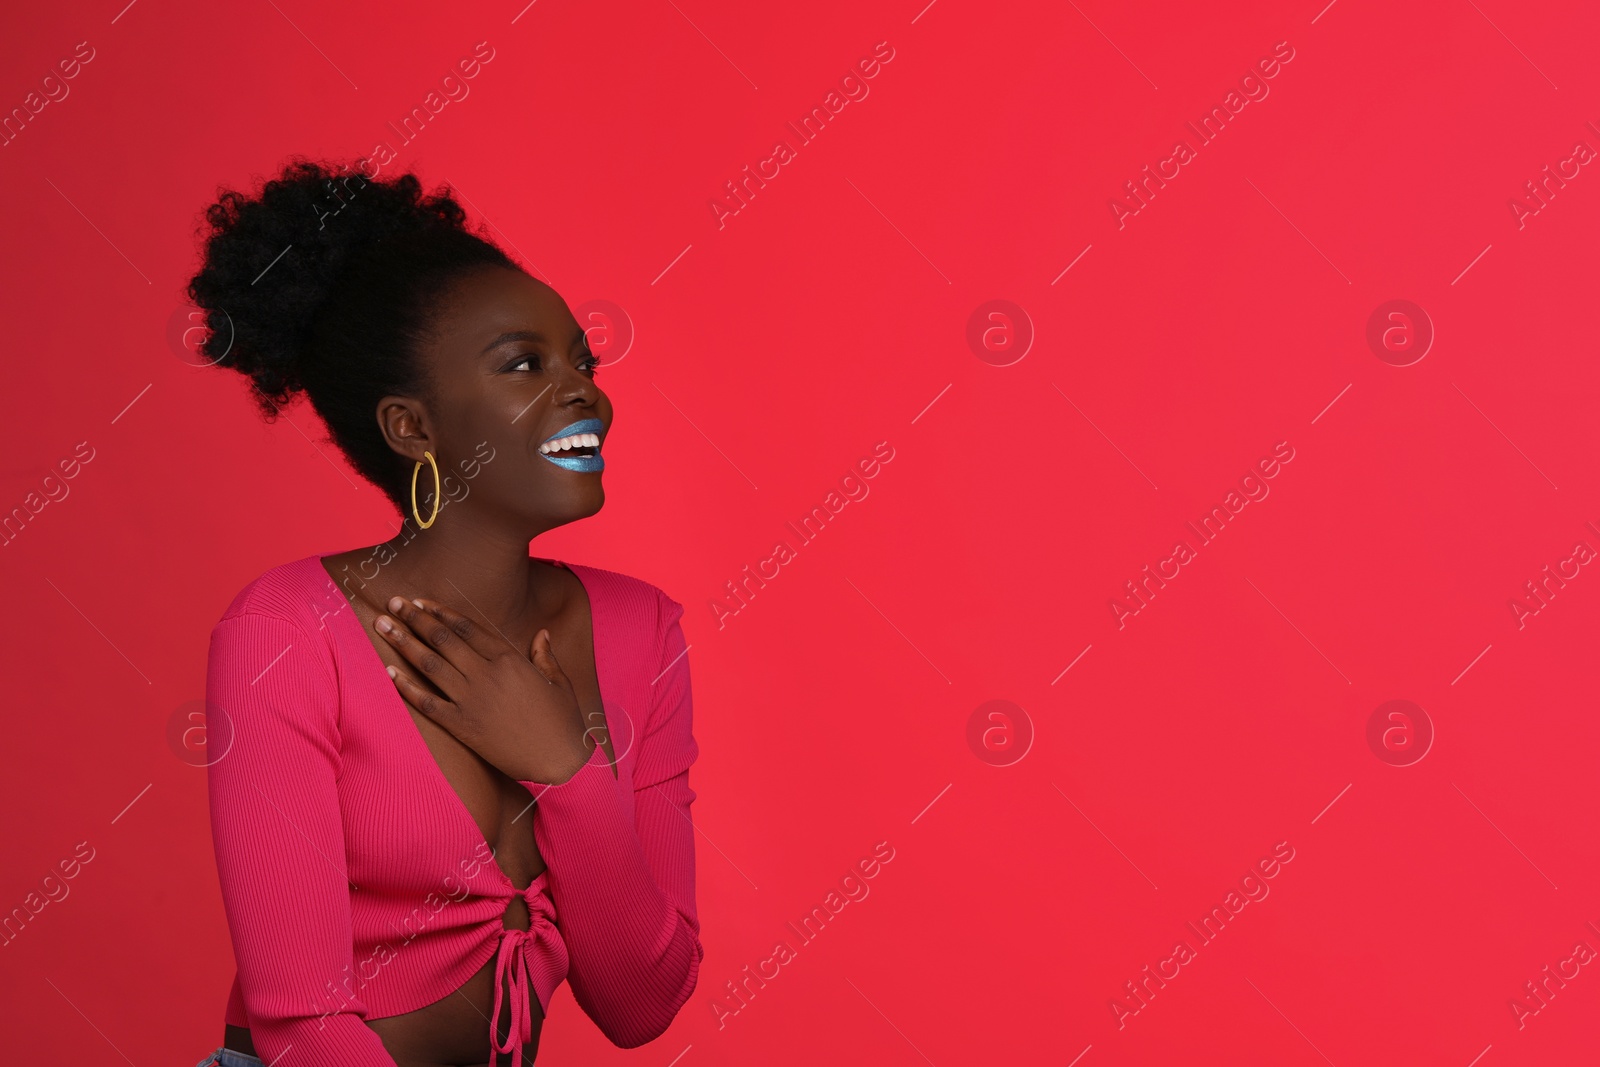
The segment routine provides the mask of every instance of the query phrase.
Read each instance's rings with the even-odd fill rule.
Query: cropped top
[[[694,833],[688,772],[697,755],[681,604],[647,582],[604,569],[549,560],[574,572],[590,596],[595,666],[616,767],[599,744],[571,780],[553,785],[528,782],[533,834],[547,869],[519,890],[499,866],[473,816],[443,773],[348,599],[315,555],[268,570],[238,593],[211,633],[206,682],[209,807],[220,888],[237,964],[224,1021],[250,1029],[257,1057],[278,1067],[395,1067],[379,1036],[363,1022],[413,1011],[446,997],[495,957],[495,1020],[504,995],[512,997],[510,1033],[502,1046],[491,1022],[490,1044],[520,1066],[523,1042],[530,1039],[529,988],[546,1010],[555,987],[568,980],[575,1000],[614,1045],[633,1048],[659,1036],[693,992],[703,954],[695,901]],[[514,893],[529,904],[529,930],[506,929],[503,916]]]

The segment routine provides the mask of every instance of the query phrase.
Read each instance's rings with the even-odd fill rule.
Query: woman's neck
[[[530,538],[522,534],[495,530],[483,525],[441,524],[423,530],[407,515],[398,534],[370,550],[370,562],[363,567],[361,595],[381,611],[387,611],[387,600],[394,595],[431,599],[454,607],[463,614],[483,620],[506,634],[522,629],[528,620],[546,616],[552,594],[540,595],[538,577],[528,551]],[[370,577],[374,564],[379,572]]]

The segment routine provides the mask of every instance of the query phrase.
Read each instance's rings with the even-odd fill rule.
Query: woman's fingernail
[[[381,631],[387,633],[393,629],[393,624],[387,616],[380,616],[376,621],[375,626]]]
[[[420,609],[425,609],[423,604],[421,600],[414,597],[411,602]]]
[[[405,606],[406,602],[402,597],[397,595],[390,598],[388,602],[388,608],[392,611],[398,612]]]
[[[386,665],[386,671],[392,680],[396,680],[398,672],[397,672],[396,668],[391,665]]]

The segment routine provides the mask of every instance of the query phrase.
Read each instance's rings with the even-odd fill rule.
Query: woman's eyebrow
[[[493,350],[502,345],[516,341],[526,341],[543,342],[547,340],[545,336],[535,331],[525,330],[517,330],[503,333],[496,337],[483,349],[481,354],[486,355]]]
[[[481,355],[487,355],[496,348],[508,343],[519,341],[540,342],[548,342],[548,338],[544,334],[530,330],[516,330],[503,333],[494,339],[482,350]],[[587,333],[580,329],[571,342],[568,348],[574,348],[586,343]]]

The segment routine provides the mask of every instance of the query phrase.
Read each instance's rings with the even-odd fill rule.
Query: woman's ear
[[[422,461],[424,450],[433,450],[437,456],[437,446],[430,433],[426,411],[416,398],[391,395],[380,399],[377,406],[378,425],[390,448],[398,454],[413,461]]]

